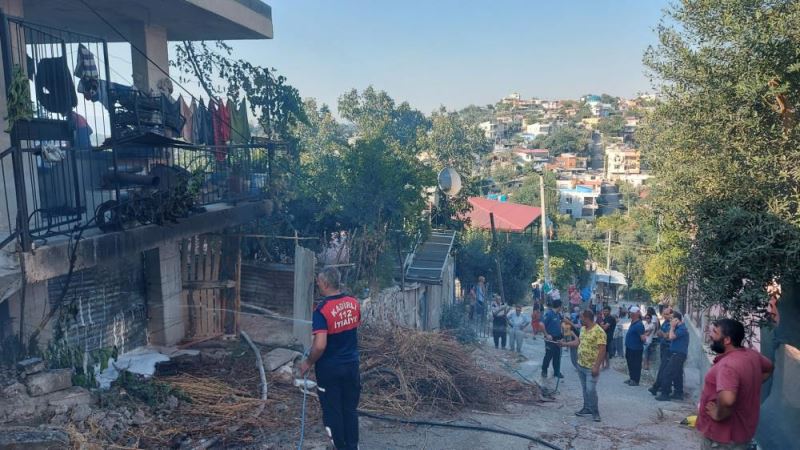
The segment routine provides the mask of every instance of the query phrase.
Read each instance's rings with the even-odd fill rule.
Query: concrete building
[[[639,151],[621,146],[613,145],[606,148],[606,177],[611,181],[615,181],[626,175],[636,175],[641,173],[641,155]]]
[[[522,163],[532,163],[532,164],[549,162],[549,149],[536,149],[518,148],[514,148],[512,151]]]
[[[170,345],[207,335],[236,333],[224,306],[235,294],[231,282],[238,282],[238,240],[218,236],[224,229],[248,223],[271,214],[272,203],[267,197],[267,171],[254,161],[265,161],[267,145],[244,144],[235,148],[224,145],[210,149],[171,139],[169,129],[182,130],[187,118],[170,112],[175,100],[167,91],[169,67],[168,48],[169,41],[271,39],[273,34],[271,7],[259,1],[239,0],[196,1],[87,0],[87,4],[54,0],[0,0],[3,22],[1,81],[8,96],[0,96],[0,116],[15,118],[8,133],[0,133],[0,165],[4,175],[3,202],[0,211],[0,239],[6,262],[0,274],[0,337],[38,335],[41,347],[55,337],[87,353],[112,346],[122,353],[144,344]],[[108,58],[108,43],[129,43],[133,86],[113,85],[114,61]],[[128,128],[119,112],[127,103],[153,113]],[[197,191],[182,195],[190,179],[197,182]],[[185,119],[178,125],[169,123],[170,117]],[[25,111],[24,104],[33,104],[33,111]],[[130,208],[137,208],[142,215],[134,216]],[[143,178],[152,188],[141,188]]]
[[[568,172],[580,172],[588,170],[588,158],[580,156],[574,153],[563,153],[560,155],[555,157],[552,164],[549,166],[553,169]]]
[[[601,191],[590,186],[580,185],[575,186],[559,189],[559,213],[569,215],[576,219],[593,220],[597,217],[598,203],[598,199]]]
[[[554,127],[553,123],[548,123],[536,122],[525,127],[525,134],[532,135],[533,137],[542,136],[547,136],[553,131]]]
[[[504,137],[506,126],[505,124],[500,122],[487,121],[479,124],[478,126],[484,133],[485,138],[496,141]]]

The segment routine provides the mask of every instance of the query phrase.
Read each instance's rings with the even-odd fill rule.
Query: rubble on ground
[[[139,351],[125,361],[147,362],[146,376],[121,370],[109,389],[92,393],[80,387],[65,387],[64,371],[48,371],[36,360],[20,365],[19,378],[0,385],[0,421],[37,425],[42,424],[61,433],[56,437],[68,436],[73,448],[87,449],[112,447],[137,448],[217,448],[257,446],[280,449],[299,438],[303,388],[296,386],[296,366],[302,356],[297,351],[285,348],[261,349],[268,380],[267,402],[260,400],[260,377],[251,348],[241,342],[214,340],[197,344],[191,351],[177,352],[173,349],[158,349],[157,353],[170,355],[167,361],[153,355],[152,349]],[[470,353],[474,348],[460,344],[446,334],[405,330],[384,330],[369,328],[360,333],[362,358],[362,408],[383,413],[409,415],[416,412],[452,412],[465,408],[500,411],[509,401],[522,402],[538,400],[536,389],[479,366]],[[324,446],[324,434],[308,432],[321,429],[321,414],[315,391],[310,391],[306,408],[306,442],[312,446],[315,438]],[[9,408],[27,413],[12,416],[3,415]],[[140,363],[114,365],[117,369],[139,367]]]
[[[32,358],[18,363],[16,373],[6,371],[0,379],[0,424],[40,424],[47,418],[54,415],[66,415],[76,408],[93,404],[96,400],[89,390],[72,385],[72,369],[47,369],[44,361],[38,358]]]

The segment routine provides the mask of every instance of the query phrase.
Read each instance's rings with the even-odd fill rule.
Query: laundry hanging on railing
[[[36,71],[35,82],[36,92],[37,98],[42,107],[51,112],[66,115],[70,113],[77,105],[77,96],[75,86],[70,72],[65,57],[44,58],[38,62]]]
[[[227,150],[224,146],[228,144],[230,140],[230,116],[229,111],[224,103],[218,100],[213,99],[209,101],[212,115],[214,137],[214,144],[216,147],[215,156],[218,161],[225,161],[227,154]]]
[[[178,102],[180,106],[180,112],[183,117],[185,121],[181,133],[181,137],[187,142],[193,142],[192,138],[193,130],[193,114],[194,110],[187,104],[182,94],[178,97]]]
[[[77,53],[77,58],[73,75],[80,79],[77,89],[78,93],[83,93],[85,98],[90,99],[98,98],[100,94],[100,76],[95,59],[94,54],[86,47],[80,43]]]
[[[229,99],[227,104],[230,114],[230,120],[231,130],[230,137],[231,143],[238,144],[245,144],[249,143],[251,136],[248,120],[246,99],[243,98],[238,104],[235,103]]]

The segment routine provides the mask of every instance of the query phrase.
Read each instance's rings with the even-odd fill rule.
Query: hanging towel
[[[216,120],[217,112],[217,105],[215,99],[209,99],[208,110],[208,119],[207,124],[210,125],[211,135],[211,139],[207,143],[207,145],[216,145],[217,140],[217,136],[219,132],[217,126]]]
[[[193,142],[192,138],[193,126],[193,111],[191,107],[187,104],[181,94],[178,100],[180,107],[180,111],[185,120],[185,122],[181,131],[181,136],[185,141],[189,142]]]
[[[226,157],[228,149],[225,146],[229,144],[230,138],[230,117],[229,110],[222,101],[213,100],[213,111],[211,111],[214,134],[214,144],[217,146],[215,155],[218,161],[224,161]]]
[[[237,105],[230,100],[228,100],[228,108],[230,112],[231,121],[231,142],[237,144],[245,144],[249,143],[251,136],[248,120],[246,99],[242,99],[242,101]]]
[[[205,108],[202,104],[202,98],[199,106],[195,99],[193,99],[190,108],[192,111],[192,126],[190,142],[199,145],[205,144],[204,139],[204,121],[203,111]]]
[[[215,145],[222,146],[226,145],[230,142],[231,126],[230,114],[229,110],[221,100],[215,100],[214,103],[215,108],[212,114],[214,131],[214,141]]]
[[[100,84],[99,86],[100,77],[94,54],[86,47],[80,43],[77,53],[77,58],[73,75],[80,79],[77,90],[79,93],[83,93],[86,98],[95,102],[99,94]]]
[[[65,58],[63,57],[46,58],[39,61],[35,78],[36,97],[40,104],[50,112],[66,115],[70,112],[77,106],[77,96],[74,83]]]

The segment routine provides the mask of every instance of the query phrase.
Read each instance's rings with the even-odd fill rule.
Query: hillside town
[[[614,43],[634,64],[583,62],[582,82],[568,66],[570,51],[610,56],[601,41],[614,27],[598,30],[595,4],[569,11],[576,23],[595,24],[536,53],[504,32],[553,41],[549,27],[574,6],[516,4],[519,17],[537,17],[537,27],[514,27],[512,19],[487,11],[480,43],[443,38],[475,34],[472,5],[414,4],[414,15],[388,4],[238,0],[0,0],[0,118],[0,175],[0,450],[11,449],[625,449],[797,449],[800,395],[792,384],[800,375],[800,174],[800,89],[796,1],[683,1],[654,5],[605,6],[605,21],[647,34]],[[487,67],[498,57],[550,68],[515,78],[501,70],[478,74],[501,82],[458,77],[460,64],[474,65],[476,53]],[[405,48],[398,48],[397,24],[404,26]]]

